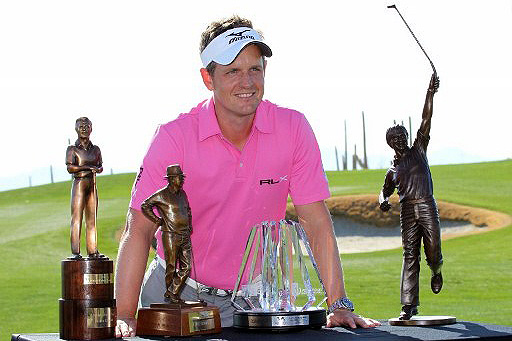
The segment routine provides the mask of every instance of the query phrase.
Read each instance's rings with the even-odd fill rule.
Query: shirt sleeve
[[[390,168],[387,172],[385,178],[384,184],[382,189],[382,193],[384,196],[384,198],[388,198],[392,195],[394,191],[396,186],[395,187],[394,176],[395,170],[394,168]]]
[[[416,138],[413,144],[415,146],[424,153],[426,153],[426,152],[430,138],[430,136],[426,136],[419,130],[418,130]]]
[[[323,200],[330,196],[328,182],[323,167],[321,159],[321,155],[316,138],[311,127],[304,116],[300,113],[300,119],[295,138],[293,160],[290,183],[290,195],[295,205],[304,205]]]
[[[77,163],[75,162],[74,153],[74,146],[71,145],[67,147],[66,154],[66,165],[71,165]]]
[[[98,156],[98,162],[97,166],[100,167],[102,167],[102,157],[100,148],[97,146],[96,145]]]
[[[177,134],[172,134],[164,124],[157,128],[141,166],[132,188],[130,208],[141,211],[140,206],[142,202],[162,187],[165,187],[167,182],[165,178],[167,166],[173,164],[182,164],[182,158],[183,150],[179,142]]]
[[[157,223],[159,218],[161,218],[155,212],[155,211],[154,207],[158,205],[161,201],[161,191],[159,191],[151,195],[146,199],[139,205],[140,209],[145,216],[155,223]]]

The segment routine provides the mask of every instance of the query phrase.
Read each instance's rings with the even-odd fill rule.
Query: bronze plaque
[[[91,274],[85,273],[87,274],[83,274],[83,283],[84,285],[97,284],[109,284],[113,283],[113,274],[111,273],[107,273]]]
[[[210,330],[215,328],[215,324],[214,313],[210,310],[206,310],[208,311],[190,312],[188,314],[189,326],[191,334],[194,332]]]
[[[115,326],[113,319],[114,315],[112,313],[111,307],[99,307],[97,308],[87,308],[87,328],[109,328]]]

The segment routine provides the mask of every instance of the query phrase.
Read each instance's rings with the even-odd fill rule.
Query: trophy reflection
[[[310,269],[314,268],[319,280],[318,271],[305,232],[299,223],[287,220],[265,222],[253,227],[250,233],[232,298],[232,304],[238,309],[234,314],[234,327],[245,329],[282,331],[306,328],[319,328],[326,324],[326,310],[318,307],[326,300],[321,301],[317,306],[313,306],[316,300],[315,293],[311,280]],[[243,293],[242,297],[251,309],[246,310],[234,301],[240,286]],[[321,281],[322,288],[321,293],[326,294]],[[309,256],[310,263],[304,253]],[[307,263],[313,265],[308,267]]]

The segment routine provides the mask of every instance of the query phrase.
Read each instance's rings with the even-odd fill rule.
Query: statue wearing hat
[[[183,189],[184,180],[185,176],[179,164],[167,166],[167,173],[166,177],[168,182],[167,186],[159,190],[144,201],[141,205],[141,209],[144,215],[156,224],[160,226],[162,233],[162,241],[164,250],[166,265],[166,273],[165,278],[167,290],[163,296],[171,303],[181,303],[180,294],[190,273],[192,256],[190,235],[192,231],[191,216],[191,212],[187,196]],[[156,208],[160,217],[154,213],[153,208]]]

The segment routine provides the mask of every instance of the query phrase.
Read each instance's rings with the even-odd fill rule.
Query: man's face
[[[90,135],[92,131],[92,125],[90,121],[85,120],[81,120],[76,123],[75,129],[80,139],[81,138],[88,138]]]
[[[183,175],[175,175],[168,178],[168,182],[176,187],[181,189],[184,183],[184,180],[185,176]]]
[[[407,135],[404,133],[394,135],[391,139],[391,144],[394,150],[400,152],[404,152],[408,147]]]
[[[252,44],[244,48],[233,62],[228,65],[217,65],[212,76],[203,74],[203,79],[208,89],[214,91],[215,106],[217,113],[237,116],[241,117],[254,114],[264,94],[264,83],[265,63],[260,50],[256,45]],[[205,76],[210,79],[205,80]]]

